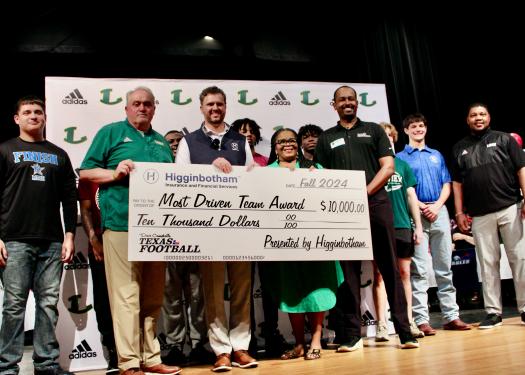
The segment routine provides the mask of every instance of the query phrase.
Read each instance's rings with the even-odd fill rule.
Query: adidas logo
[[[65,270],[84,269],[85,269],[89,268],[89,264],[87,259],[86,258],[83,253],[79,252],[74,256],[71,264],[66,264],[64,267]]]
[[[366,310],[364,314],[362,316],[362,326],[369,326],[376,325],[377,323],[377,322],[374,318],[374,317],[369,310]]]
[[[255,290],[254,289],[253,295],[253,299],[258,299],[262,298],[262,291],[260,287]]]
[[[123,144],[124,143],[132,142],[132,138],[131,140],[130,138],[126,136],[123,140]]]
[[[290,105],[290,101],[288,101],[282,92],[283,91],[279,91],[269,102],[270,105]]]
[[[465,150],[464,149],[461,155],[462,155],[462,156],[467,154],[469,153]]]
[[[87,341],[84,339],[83,341],[74,348],[69,356],[69,359],[90,358],[92,358],[97,357],[97,353],[91,349],[91,348]]]
[[[73,91],[62,100],[63,105],[64,104],[88,104],[88,101],[84,99],[82,95],[78,89],[76,89]]]

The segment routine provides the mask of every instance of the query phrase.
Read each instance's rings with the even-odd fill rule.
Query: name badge
[[[344,138],[340,138],[330,143],[331,149],[333,149],[340,146],[345,144],[345,142]]]

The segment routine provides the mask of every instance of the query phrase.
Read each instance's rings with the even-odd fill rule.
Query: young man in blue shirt
[[[427,146],[425,140],[427,129],[427,120],[421,113],[415,113],[406,117],[403,122],[404,130],[409,138],[409,144],[405,146],[404,150],[396,155],[400,159],[406,161],[412,169],[417,179],[416,191],[419,201],[423,230],[423,237],[419,244],[415,245],[415,253],[412,259],[411,275],[413,303],[413,317],[419,329],[427,336],[435,335],[436,331],[429,325],[428,297],[427,293],[428,287],[427,262],[430,247],[432,259],[432,264],[438,289],[437,295],[439,299],[444,323],[443,328],[451,330],[468,330],[472,328],[459,318],[459,308],[456,302],[456,290],[452,282],[451,260],[452,244],[449,215],[445,203],[451,192],[451,178],[443,157],[440,152]]]

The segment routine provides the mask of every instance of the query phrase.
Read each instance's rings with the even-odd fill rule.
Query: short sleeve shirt
[[[367,185],[371,181],[380,169],[379,159],[386,156],[394,156],[394,154],[388,138],[382,127],[375,123],[361,121],[359,118],[355,125],[350,129],[346,129],[339,123],[334,127],[327,130],[320,135],[314,158],[315,162],[320,164],[324,167],[330,169],[355,170],[362,170],[365,172]]]
[[[124,120],[104,126],[96,135],[79,169],[92,169],[96,168],[115,169],[122,160],[130,159],[137,162],[163,162],[168,163],[173,162],[173,156],[170,148],[163,136],[151,128],[146,132],[142,132],[133,127],[128,121]],[[102,228],[117,231],[128,231],[129,177],[125,179],[111,183],[101,185],[99,192],[99,206],[101,213],[101,222]]]
[[[407,193],[407,188],[416,186],[417,182],[415,177],[409,165],[402,160],[395,158],[395,172],[390,178],[385,186],[385,188],[391,201],[394,215],[394,228],[399,229],[411,229],[411,224],[408,204]]]

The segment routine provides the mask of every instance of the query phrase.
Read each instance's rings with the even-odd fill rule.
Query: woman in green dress
[[[307,360],[319,359],[321,355],[321,346],[322,328],[325,312],[333,307],[336,301],[336,290],[343,278],[338,263],[334,261],[312,261],[286,262],[272,262],[273,271],[271,280],[272,286],[271,290],[279,305],[281,311],[288,313],[296,343],[294,348],[283,353],[281,359],[285,360],[303,357]],[[293,129],[284,128],[275,132],[271,140],[271,153],[269,158],[268,167],[277,167],[294,169],[302,167],[300,162],[297,138],[297,134]],[[312,336],[309,349],[307,352],[304,333],[305,321],[305,314],[307,315]],[[322,168],[319,164],[311,168]]]

